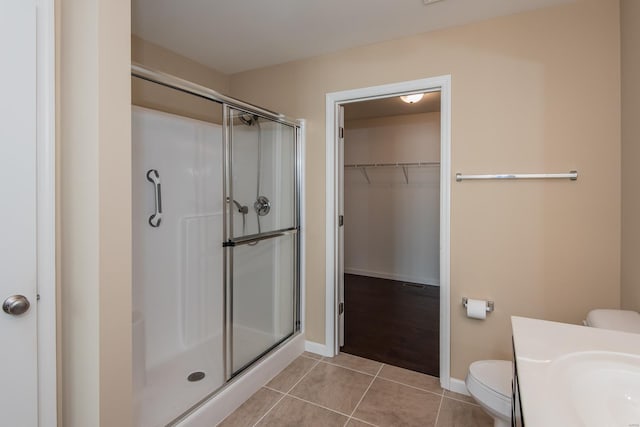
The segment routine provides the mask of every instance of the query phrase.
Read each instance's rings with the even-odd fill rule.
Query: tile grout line
[[[386,364],[379,362],[381,366],[378,371],[378,373],[374,375],[370,373],[334,363],[328,362],[323,358],[320,362],[330,365],[346,369],[355,372],[370,376],[378,377],[383,380],[388,381],[405,386],[418,390],[434,394],[441,397],[444,393],[444,389],[441,388],[441,392],[437,392],[428,389],[419,387],[396,380],[384,377],[385,376],[379,376],[379,372],[383,369],[381,368]],[[390,366],[395,366],[393,365],[387,365]],[[421,373],[415,372],[419,374]],[[452,399],[458,400],[454,398]],[[463,402],[465,401],[459,400]]]
[[[437,427],[438,422],[441,409],[444,398],[444,392],[443,394],[441,397],[441,398],[438,409],[436,417],[434,424],[434,427]]]
[[[339,411],[308,400],[301,398],[297,396],[288,394],[287,396],[288,396],[292,398],[312,405],[338,414],[347,417],[349,417],[349,415],[345,413]]]
[[[369,425],[373,427],[378,427],[377,425],[373,424],[372,423],[361,419],[356,417],[351,417],[350,420],[355,420],[361,423]]]
[[[301,381],[318,365],[320,361],[316,359],[316,363],[297,381],[287,392],[284,392],[283,394],[274,405],[253,424],[253,427],[257,426],[257,424],[261,422],[286,396],[290,395],[288,393],[289,390],[290,391]],[[267,386],[265,384],[263,387]],[[277,391],[281,393],[283,392]]]
[[[261,387],[263,388],[279,393],[277,394],[282,394],[286,395],[286,393],[271,387],[265,385]]]
[[[319,365],[320,361],[321,360],[316,360],[316,362],[306,373],[285,392],[286,395],[289,395],[290,392],[316,367]]]
[[[444,391],[443,389],[440,393],[434,391],[418,387],[398,381],[380,376],[379,378],[383,380],[391,382],[408,387],[421,391],[426,392],[437,395],[438,396],[442,396],[444,395]]]
[[[480,407],[480,405],[476,403],[471,402],[453,397],[445,395],[444,396],[444,397],[450,400],[454,400],[458,402],[467,404],[472,406],[476,406]]]
[[[357,409],[371,387],[373,383],[380,373],[384,366],[384,364],[381,364],[381,365],[365,391],[349,416],[344,426],[346,426],[352,418]]]
[[[336,410],[326,407],[315,402],[310,401],[299,397],[290,393],[312,370],[322,362],[322,359],[314,359],[316,362],[316,364],[310,368],[308,372],[306,373],[285,393],[285,395],[298,400],[330,411],[347,417],[349,420],[349,415]]]
[[[268,415],[286,396],[286,394],[282,394],[282,395],[269,409],[269,410],[264,413],[253,425],[254,427]]]
[[[325,357],[319,359],[303,355],[300,356],[315,362],[308,371],[285,392],[270,387],[265,384],[262,387],[268,390],[282,394],[282,395],[269,409],[266,413],[259,418],[253,426],[257,426],[284,398],[288,396],[295,399],[346,417],[345,427],[352,419],[376,427],[376,425],[353,416],[377,377],[378,378],[424,392],[437,395],[441,397],[435,422],[437,424],[443,402],[445,397],[463,403],[474,406],[479,405],[451,397],[445,396],[445,391],[443,388],[440,393],[380,376],[385,364],[382,362],[375,375],[370,373],[334,363],[328,362]],[[345,369],[365,375],[373,377],[367,388],[354,408],[350,415],[301,398],[290,393],[312,370],[318,366],[321,362],[328,365]]]
[[[329,365],[338,367],[346,369],[359,373],[370,376],[374,376],[374,374],[368,372],[362,371],[349,367],[334,363],[328,362],[324,360],[321,360],[321,362]]]
[[[375,375],[382,379],[410,387],[416,389],[436,394],[437,395],[441,395],[444,393],[444,389],[441,388],[441,392],[436,392],[428,389],[419,387],[406,383],[396,380],[387,378],[383,376],[379,376],[379,373],[384,365],[399,368],[398,366],[386,364],[382,362],[376,362],[382,365],[379,369],[377,374]],[[330,358],[324,357],[320,361],[327,364],[334,366],[340,367],[346,369],[370,376],[374,376],[374,374],[349,367],[335,363],[329,362],[325,360]],[[438,380],[438,378],[425,374],[415,371],[410,371],[410,372],[421,375]],[[370,360],[369,358],[364,360]]]
[[[323,356],[319,356],[319,358],[313,357],[303,354],[301,354],[300,357],[304,357],[308,359],[310,359],[316,361],[321,361]]]

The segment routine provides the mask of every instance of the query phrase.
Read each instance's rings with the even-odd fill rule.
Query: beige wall
[[[224,94],[228,94],[229,86],[229,77],[226,75],[164,48],[135,36],[131,36],[131,45],[132,61],[204,86]],[[210,122],[221,123],[222,119],[222,109],[209,101],[136,78],[132,78],[132,104],[141,106]]]
[[[58,189],[58,251],[59,286],[61,393],[59,397],[61,411],[59,424],[70,427],[99,426],[129,426],[132,419],[131,366],[131,261],[130,70],[130,0],[64,0],[58,3],[57,23],[58,115],[57,168],[59,176]]]
[[[623,308],[640,311],[640,263],[637,259],[640,255],[640,120],[640,57],[640,2],[636,0],[621,0],[621,15],[622,103],[622,247],[621,280],[621,304]]]
[[[131,37],[131,57],[133,61],[164,72],[174,75],[217,91],[227,95],[229,88],[229,76],[183,56],[177,53],[133,35]]]
[[[608,0],[583,0],[573,4],[506,17],[238,74],[231,77],[230,95],[308,120],[306,158],[307,196],[307,282],[306,320],[308,340],[324,343],[325,249],[325,93],[447,74],[452,74],[452,172],[481,173],[512,172],[564,172],[575,168],[581,173],[578,182],[452,182],[451,263],[452,377],[464,378],[469,362],[480,358],[510,358],[510,315],[520,315],[578,323],[592,307],[619,307],[620,295],[620,77],[619,2]],[[495,300],[496,311],[483,322],[465,318],[460,302],[462,296]]]

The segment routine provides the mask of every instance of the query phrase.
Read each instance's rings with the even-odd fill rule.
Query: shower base
[[[204,398],[224,385],[222,337],[218,335],[180,353],[174,358],[153,367],[146,372],[144,388],[138,392],[135,401],[135,425],[143,427],[165,426]],[[251,353],[252,349],[261,348],[268,348],[274,341],[274,337],[261,331],[237,326],[234,330],[235,349],[234,360],[249,361],[256,356]],[[204,373],[204,377],[197,381],[189,381],[188,377],[192,374],[199,372]]]
[[[279,346],[256,362],[252,366],[233,379],[217,393],[179,422],[176,427],[208,427],[215,426],[240,406],[264,385],[284,369],[305,351],[305,338],[303,333],[298,333],[288,339]]]

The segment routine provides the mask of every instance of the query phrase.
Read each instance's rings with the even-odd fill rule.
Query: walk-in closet
[[[344,111],[344,343],[341,351],[432,375],[439,376],[439,291],[440,170],[440,93],[425,93],[418,102],[410,103],[396,97],[346,104]]]

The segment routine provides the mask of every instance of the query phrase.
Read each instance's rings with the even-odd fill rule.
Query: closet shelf
[[[408,184],[409,180],[408,168],[414,167],[420,167],[439,166],[441,162],[402,162],[398,163],[383,163],[361,164],[345,164],[344,167],[346,169],[360,169],[368,184],[372,184],[367,172],[367,169],[384,168],[402,168],[405,179],[405,183]]]
[[[441,162],[407,162],[403,163],[382,163],[360,164],[345,164],[344,167],[347,168],[370,168],[393,167],[412,167],[435,166],[439,166]]]

